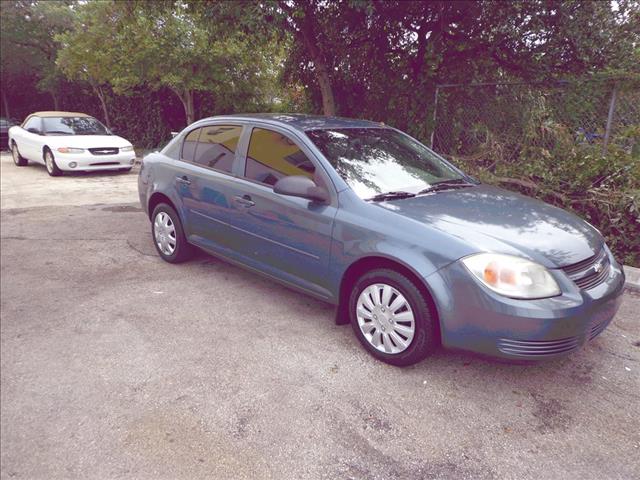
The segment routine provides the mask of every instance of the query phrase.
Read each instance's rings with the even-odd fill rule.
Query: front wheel
[[[55,161],[55,159],[50,149],[45,149],[44,156],[45,164],[47,171],[50,176],[62,176],[62,171],[58,167]]]
[[[192,255],[192,247],[187,241],[177,212],[168,204],[162,203],[156,206],[152,214],[152,233],[155,247],[162,259],[170,263],[179,263],[188,260]]]
[[[15,165],[20,166],[27,166],[28,164],[28,160],[20,155],[17,145],[15,142],[13,142],[11,152],[12,150],[12,155]]]
[[[434,317],[428,303],[414,282],[397,271],[386,269],[377,269],[364,274],[355,284],[349,300],[349,311],[352,327],[358,339],[369,353],[376,358],[390,364],[398,366],[406,366],[414,364],[422,360],[435,349],[437,342],[437,331]]]

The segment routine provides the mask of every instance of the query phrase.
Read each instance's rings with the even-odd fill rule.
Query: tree
[[[640,9],[637,1],[625,0],[616,3],[579,1],[564,2],[550,1],[516,2],[467,2],[367,1],[335,0],[328,2],[305,0],[283,0],[279,5],[300,23],[302,5],[313,11],[314,47],[320,51],[328,73],[337,110],[343,115],[362,116],[391,123],[425,138],[429,128],[436,85],[444,83],[467,83],[477,81],[537,81],[589,75],[608,69],[629,71],[638,68]],[[286,67],[286,79],[308,86],[308,92],[316,104],[324,108],[326,95],[319,87],[316,59],[302,38],[295,36]],[[268,10],[273,4],[266,3],[264,8]]]
[[[209,29],[221,22],[234,25],[239,29],[250,34],[256,41],[261,43],[282,42],[293,48],[299,47],[304,49],[309,69],[313,71],[313,77],[321,95],[323,114],[332,116],[336,114],[336,103],[333,91],[332,80],[326,57],[326,52],[320,40],[322,35],[321,20],[333,7],[331,2],[320,2],[316,0],[268,0],[261,2],[250,0],[210,0],[206,2],[194,1],[189,2],[190,9],[199,12],[207,21]],[[294,41],[288,42],[290,36]]]
[[[91,2],[78,7],[78,18],[74,30],[58,37],[64,46],[59,55],[59,65],[72,78],[85,80],[91,83],[99,97],[103,85],[110,84],[116,93],[126,93],[141,85],[154,89],[168,88],[181,100],[188,125],[196,119],[196,95],[200,93],[222,97],[242,96],[256,89],[274,73],[268,68],[265,49],[252,43],[248,36],[222,23],[215,29],[203,27],[201,16],[196,12],[188,10],[183,2],[121,2]]]
[[[59,92],[62,76],[56,66],[55,62],[58,46],[54,36],[70,27],[73,16],[72,3],[67,0],[42,1],[34,0],[14,0],[12,1],[3,1],[0,11],[0,19],[2,26],[2,34],[0,38],[2,54],[0,66],[3,88],[3,106],[7,111],[9,107],[6,86],[24,86],[24,79],[34,78],[38,89],[51,95],[55,109],[59,108]]]
[[[113,2],[90,2],[78,7],[74,20],[73,27],[64,33],[57,35],[56,39],[61,46],[57,56],[57,66],[72,80],[86,82],[99,100],[107,127],[111,128],[111,124],[107,100],[107,92],[110,84],[121,68],[121,56],[119,51],[120,39],[118,32],[122,20],[122,16],[120,11]]]

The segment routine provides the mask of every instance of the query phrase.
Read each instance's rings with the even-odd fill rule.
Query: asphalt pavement
[[[8,479],[96,478],[385,479],[640,479],[640,295],[628,291],[616,319],[600,337],[566,359],[531,365],[516,365],[458,352],[440,351],[414,367],[400,369],[375,361],[359,345],[349,326],[334,326],[333,308],[205,254],[181,265],[168,265],[155,254],[148,221],[137,202],[136,174],[79,174],[51,179],[40,165],[18,169],[4,153],[1,157],[1,308],[0,334],[1,478]]]

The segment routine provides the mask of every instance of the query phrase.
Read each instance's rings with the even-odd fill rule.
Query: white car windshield
[[[109,131],[103,124],[93,117],[45,117],[43,120],[43,129],[45,134],[50,135],[110,135]]]

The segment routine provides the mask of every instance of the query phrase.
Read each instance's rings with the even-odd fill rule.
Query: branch
[[[533,190],[537,192],[541,190],[541,187],[536,183],[530,180],[506,177],[495,177],[495,179],[498,183],[516,186]],[[546,194],[548,194],[564,204],[571,203],[582,203],[576,200],[572,200],[568,198],[562,194],[554,191],[546,189],[542,191]]]
[[[18,41],[12,40],[12,41],[15,45],[20,46],[26,48],[35,48],[39,50],[50,60],[51,58],[51,50],[45,48],[42,44],[35,42],[22,41]]]

